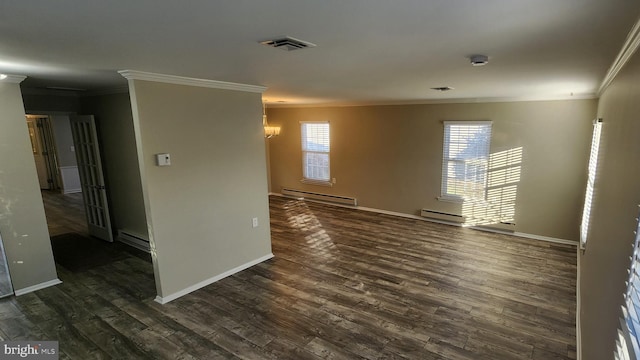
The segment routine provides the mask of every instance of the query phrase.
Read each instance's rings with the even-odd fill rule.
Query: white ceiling
[[[593,96],[640,12],[640,1],[624,0],[227,0],[196,0],[184,1],[150,0],[109,1],[93,0],[2,0],[0,4],[0,73],[27,75],[23,88],[66,87],[93,90],[126,85],[125,80],[115,71],[125,69],[266,86],[265,98],[272,102],[284,101],[288,104],[333,103],[338,104],[424,102],[448,99],[550,99]],[[317,44],[315,48],[287,52],[259,45],[258,41],[287,35]],[[471,67],[468,58],[472,54],[488,54],[491,63],[483,67]],[[430,91],[430,87],[450,86],[456,89],[448,92]]]

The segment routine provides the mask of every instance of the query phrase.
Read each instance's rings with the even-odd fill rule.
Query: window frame
[[[467,200],[486,200],[487,192],[488,170],[488,166],[490,158],[490,152],[492,133],[492,121],[487,120],[477,121],[472,121],[461,120],[457,121],[443,121],[443,135],[442,158],[441,189],[438,200],[443,201],[461,203]],[[472,197],[461,194],[455,194],[448,191],[451,187],[449,184],[449,179],[452,178],[449,173],[449,162],[456,162],[465,164],[466,159],[454,158],[449,156],[451,144],[456,142],[451,141],[451,126],[484,126],[488,127],[488,136],[484,144],[485,148],[484,155],[481,161],[484,162],[484,177],[482,187],[482,197]]]
[[[300,131],[302,163],[302,177],[301,182],[307,184],[326,186],[333,186],[331,175],[331,127],[329,121],[300,121]],[[306,140],[305,142],[306,125],[316,125],[321,124],[327,126],[327,144],[328,150],[326,151],[310,150],[305,147]],[[308,171],[307,154],[326,154],[326,159],[327,163],[326,167],[327,173],[327,178],[315,178],[308,176],[307,169]]]

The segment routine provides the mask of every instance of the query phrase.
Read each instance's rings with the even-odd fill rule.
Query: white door
[[[70,121],[74,143],[86,213],[89,232],[92,236],[111,242],[113,241],[113,236],[110,219],[100,153],[94,116],[88,115],[86,116],[74,116],[70,117]]]

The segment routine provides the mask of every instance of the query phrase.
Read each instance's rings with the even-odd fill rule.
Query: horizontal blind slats
[[[622,314],[621,323],[618,340],[620,345],[616,344],[616,348],[615,353],[617,358],[624,359],[636,359],[640,353],[640,348],[638,338],[640,334],[640,261],[638,252],[640,240],[638,230],[634,240],[634,247],[629,269],[629,277],[627,283],[627,289],[625,293],[625,301],[622,307]],[[640,227],[640,222],[635,228]]]
[[[330,143],[330,131],[328,122],[301,122],[301,140],[303,155],[303,177],[307,179],[325,181],[330,181],[330,165],[329,161]]]
[[[487,178],[487,171],[491,132],[491,122],[470,122],[462,121],[460,122],[445,122],[443,153],[442,195],[466,198],[484,198]]]

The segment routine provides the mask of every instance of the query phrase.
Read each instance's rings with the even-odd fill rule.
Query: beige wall
[[[566,101],[415,105],[315,108],[273,108],[268,110],[269,124],[282,126],[281,135],[269,140],[270,153],[271,191],[280,192],[283,187],[356,197],[360,206],[416,215],[423,208],[439,211],[461,213],[461,205],[437,201],[441,189],[443,126],[443,120],[489,120],[493,121],[491,154],[522,148],[521,176],[517,186],[517,202],[515,218],[517,232],[577,241],[581,207],[583,200],[592,120],[596,113],[596,99]],[[336,184],[332,187],[302,184],[299,121],[327,121],[331,122],[331,176],[336,178]]]
[[[612,357],[623,299],[634,238],[634,233],[640,200],[640,142],[637,138],[640,134],[640,54],[636,54],[625,67],[601,97],[598,108],[598,116],[603,118],[602,136],[592,215],[592,222],[586,250],[579,258],[580,264],[580,289],[582,348],[583,359],[588,360],[608,359]]]
[[[102,151],[101,155],[105,172],[105,177],[113,225],[116,229],[125,230],[144,238],[148,237],[145,212],[135,138],[130,98],[128,93],[120,93],[106,95],[86,97],[82,98],[82,114],[95,115]]]
[[[261,94],[136,80],[130,80],[130,85],[145,205],[154,258],[156,281],[159,297],[166,298],[238,267],[271,255],[267,188],[265,147],[261,123]],[[172,164],[166,167],[156,167],[154,154],[170,152]],[[252,217],[258,217],[260,226],[252,228]]]
[[[5,247],[14,289],[19,290],[57,280],[57,275],[54,263],[46,220],[31,147],[19,85],[15,84],[0,82],[0,231]]]

